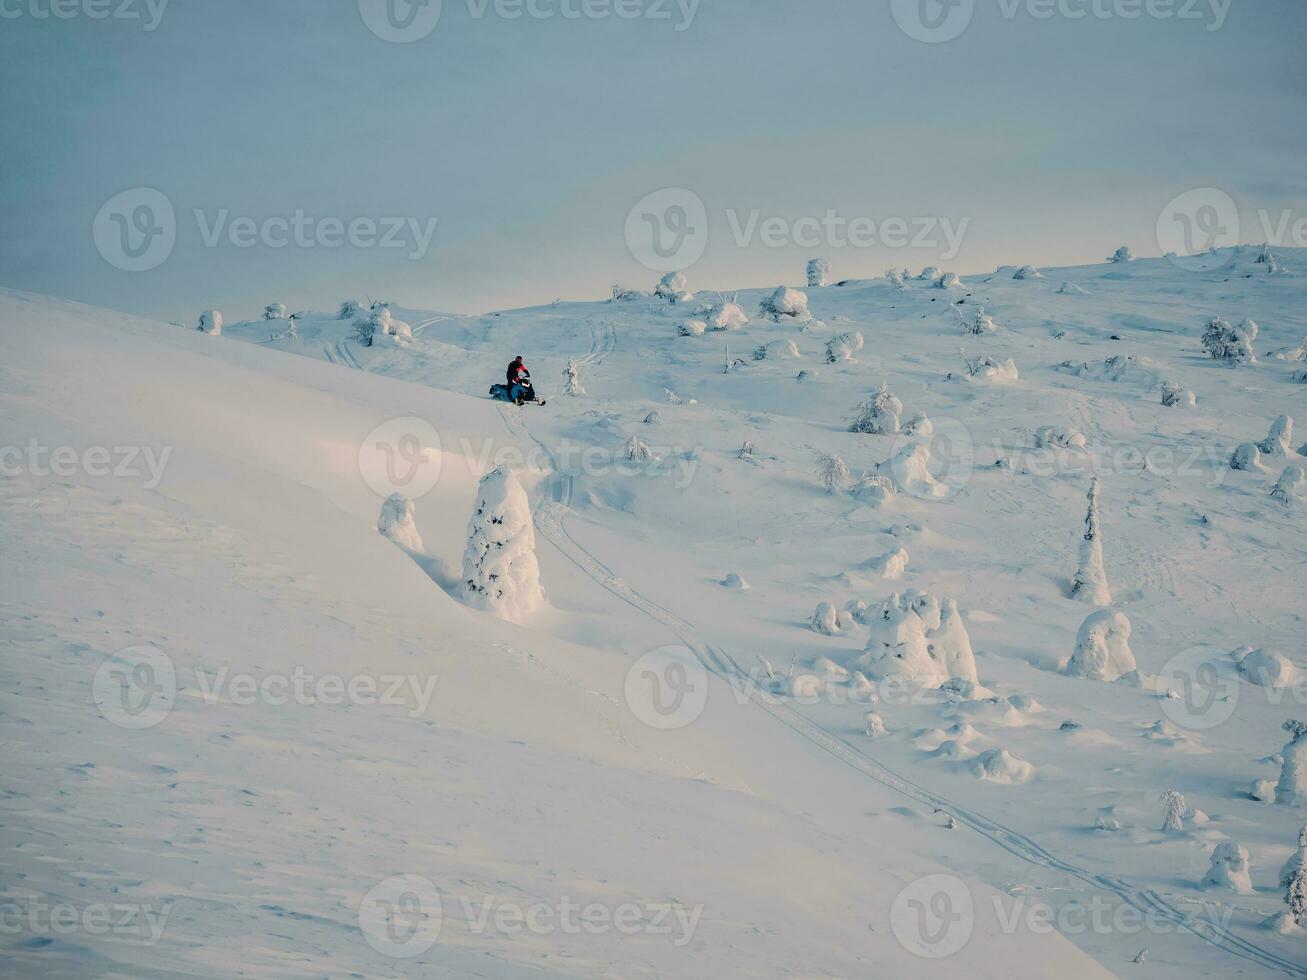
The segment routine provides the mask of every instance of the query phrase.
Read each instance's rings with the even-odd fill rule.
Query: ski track
[[[729,653],[703,639],[694,626],[627,584],[571,535],[564,520],[573,498],[574,480],[559,470],[552,450],[532,434],[519,415],[515,420],[502,408],[498,409],[507,429],[515,436],[527,436],[544,451],[555,472],[546,496],[536,506],[537,526],[543,536],[581,571],[613,595],[665,627],[699,658],[706,670],[740,692],[782,724],[863,775],[916,802],[949,815],[1009,853],[1033,865],[1074,878],[1092,888],[1111,893],[1136,910],[1167,921],[1231,955],[1293,977],[1307,978],[1307,966],[1289,960],[1208,920],[1187,914],[1153,890],[1136,888],[1122,878],[1093,871],[1062,860],[1016,830],[966,808],[902,776],[865,754],[841,735],[817,725],[786,702],[763,690]],[[591,327],[591,350],[577,362],[593,366],[601,364],[616,347],[617,339],[611,324],[603,320],[598,331]]]

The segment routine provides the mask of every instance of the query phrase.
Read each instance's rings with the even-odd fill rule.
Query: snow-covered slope
[[[975,646],[981,682],[996,699],[950,708],[917,696],[877,706],[889,737],[862,741],[867,705],[839,703],[843,688],[777,709],[868,754],[991,842],[953,848],[952,865],[1068,913],[1100,897],[1112,907],[1165,908],[1166,921],[1194,921],[1224,952],[1168,927],[1064,930],[1109,965],[1127,962],[1146,945],[1152,970],[1284,972],[1304,959],[1300,941],[1269,935],[1256,926],[1284,904],[1276,874],[1307,815],[1249,798],[1256,780],[1277,780],[1282,721],[1307,714],[1302,690],[1248,685],[1231,653],[1242,646],[1273,650],[1304,667],[1302,601],[1307,581],[1303,508],[1282,505],[1268,494],[1285,468],[1302,465],[1303,434],[1256,470],[1232,471],[1228,461],[1240,443],[1263,441],[1280,415],[1305,415],[1303,253],[1283,249],[1274,275],[1245,247],[1182,260],[1152,259],[1024,274],[1017,264],[945,289],[909,276],[905,290],[879,279],[806,290],[814,323],[764,321],[756,311],[775,288],[713,293],[676,306],[653,297],[436,319],[413,342],[350,350],[364,369],[480,396],[512,354],[523,352],[551,406],[503,413],[537,448],[524,462],[543,474],[541,515],[553,543],[651,619],[676,618],[682,637],[752,672],[760,655],[780,669],[826,657],[851,668],[870,638],[862,624],[829,638],[807,628],[816,605],[861,600],[876,611],[891,593],[913,588],[956,600]],[[854,408],[886,383],[903,403],[902,424],[923,412],[931,420],[934,486],[918,486],[877,508],[874,494],[824,494],[816,484],[818,454],[841,455],[856,479],[919,440],[847,432]],[[1114,608],[1127,616],[1138,686],[1090,681],[1061,673],[1094,606],[1070,595],[1079,560],[1091,477],[1100,477],[1100,544]],[[1199,887],[1215,845],[1230,839],[1250,849],[1255,896],[1227,902]],[[1258,323],[1257,363],[1232,368],[1209,359],[1199,341],[1212,318]],[[681,337],[679,324],[735,297],[752,319],[742,330]],[[1161,792],[1179,790],[1200,814],[1180,834],[1163,834]],[[597,634],[563,620],[548,628],[634,652],[610,619]],[[589,592],[555,578],[550,593],[557,609],[591,609]],[[560,396],[566,359],[578,360],[586,397]],[[656,460],[631,468],[622,454],[633,435],[650,446]],[[910,557],[901,579],[882,577],[883,557],[903,551]],[[1017,367],[1017,378],[987,378],[980,359]],[[1033,862],[996,865],[995,844]],[[749,591],[722,590],[727,573],[742,574]]]
[[[987,843],[944,830],[928,805],[867,776],[864,756],[748,700],[716,675],[695,723],[669,730],[629,700],[631,656],[738,620],[761,630],[752,592],[732,595],[717,627],[700,611],[714,593],[683,555],[662,574],[653,563],[679,549],[653,525],[605,557],[652,595],[660,578],[687,610],[661,613],[589,555],[631,524],[563,525],[558,505],[540,508],[542,577],[552,604],[523,629],[465,607],[450,596],[478,481],[493,456],[534,447],[526,421],[483,400],[300,358],[213,336],[13,292],[0,294],[0,399],[5,451],[0,508],[5,558],[0,585],[0,721],[6,758],[3,803],[5,926],[0,955],[11,975],[256,976],[915,976],[922,962],[901,939],[917,913],[900,890],[966,859],[968,973],[978,976],[1110,976],[1066,939],[1002,919],[999,894],[970,871],[994,858]],[[377,531],[386,465],[440,460],[439,476],[415,502],[425,554],[409,554]],[[485,363],[493,336],[472,351],[457,320],[444,344],[408,374],[436,383],[439,355]],[[538,500],[555,494],[582,506],[566,479],[521,470]],[[404,442],[416,417],[434,425],[442,451]],[[580,403],[558,417],[579,432],[595,427]],[[519,339],[551,327],[545,314],[522,315]],[[626,509],[585,507],[630,522],[643,495],[630,494]],[[777,586],[761,559],[742,564],[768,592]],[[611,333],[596,330],[595,382],[604,389],[597,370]],[[801,646],[813,643],[785,622],[769,626]]]

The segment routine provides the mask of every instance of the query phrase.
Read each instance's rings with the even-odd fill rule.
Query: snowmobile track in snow
[[[575,540],[565,526],[565,516],[573,495],[573,478],[558,471],[553,453],[524,426],[518,429],[501,409],[505,424],[514,435],[528,435],[547,455],[555,469],[548,498],[536,507],[537,524],[542,536],[591,579],[618,598],[665,627],[699,658],[707,670],[787,727],[862,774],[916,802],[949,815],[1009,853],[1033,865],[1077,879],[1090,888],[1108,892],[1136,910],[1167,921],[1179,931],[1187,931],[1231,955],[1290,976],[1307,978],[1307,966],[1283,957],[1198,915],[1189,915],[1152,890],[1136,888],[1123,879],[1074,865],[1057,857],[1020,832],[966,808],[911,781],[871,758],[840,734],[818,726],[785,701],[768,693],[726,652],[699,636],[694,626],[633,588]]]

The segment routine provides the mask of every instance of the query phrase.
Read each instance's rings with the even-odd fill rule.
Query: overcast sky
[[[243,319],[275,300],[297,309],[332,309],[345,297],[389,298],[405,306],[464,312],[605,296],[614,282],[650,289],[660,264],[686,264],[693,289],[800,283],[806,258],[827,256],[838,278],[880,276],[888,265],[982,271],[1002,263],[1069,264],[1099,260],[1123,243],[1140,255],[1159,254],[1158,218],[1181,192],[1214,187],[1238,204],[1237,229],[1207,192],[1192,200],[1193,235],[1263,240],[1258,210],[1300,222],[1307,216],[1307,3],[1288,0],[974,0],[807,0],[558,0],[452,0],[415,8],[399,0],[135,0],[0,0],[0,104],[5,136],[0,172],[0,284],[187,323],[208,306]]]

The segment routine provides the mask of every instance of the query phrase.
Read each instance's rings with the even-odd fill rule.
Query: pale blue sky
[[[924,44],[901,31],[886,0],[703,0],[687,30],[673,1],[670,20],[562,19],[474,17],[468,0],[448,0],[431,35],[408,45],[383,42],[366,27],[357,0],[171,0],[151,33],[145,0],[133,0],[143,20],[41,18],[51,0],[0,0],[0,110],[6,135],[0,181],[0,284],[189,323],[202,308],[217,306],[231,319],[254,316],[266,301],[323,310],[352,295],[390,298],[405,305],[463,312],[605,295],[613,281],[649,289],[658,276],[633,260],[622,237],[627,213],[645,194],[668,185],[693,189],[707,204],[711,233],[706,255],[688,272],[694,288],[798,283],[809,254],[827,255],[838,277],[878,277],[886,267],[937,264],[965,273],[1012,261],[1051,265],[1096,261],[1124,242],[1142,255],[1159,253],[1154,226],[1164,205],[1182,190],[1213,185],[1231,195],[1244,213],[1243,239],[1260,240],[1256,209],[1307,217],[1307,5],[1300,0],[1233,0],[1219,31],[1211,0],[1196,0],[1193,19],[1033,17],[1024,0],[979,0],[971,25],[948,43]],[[786,217],[934,217],[970,221],[960,254],[941,263],[938,249],[737,247],[726,210]],[[439,218],[430,251],[415,262],[406,249],[206,246],[193,210],[256,219],[293,216]],[[90,228],[103,203],[123,190],[145,186],[163,191],[178,213],[177,247],[162,265],[140,274],[115,269],[97,250]],[[1111,12],[1129,9],[1129,0],[1092,0]],[[549,11],[566,0],[538,0]]]

